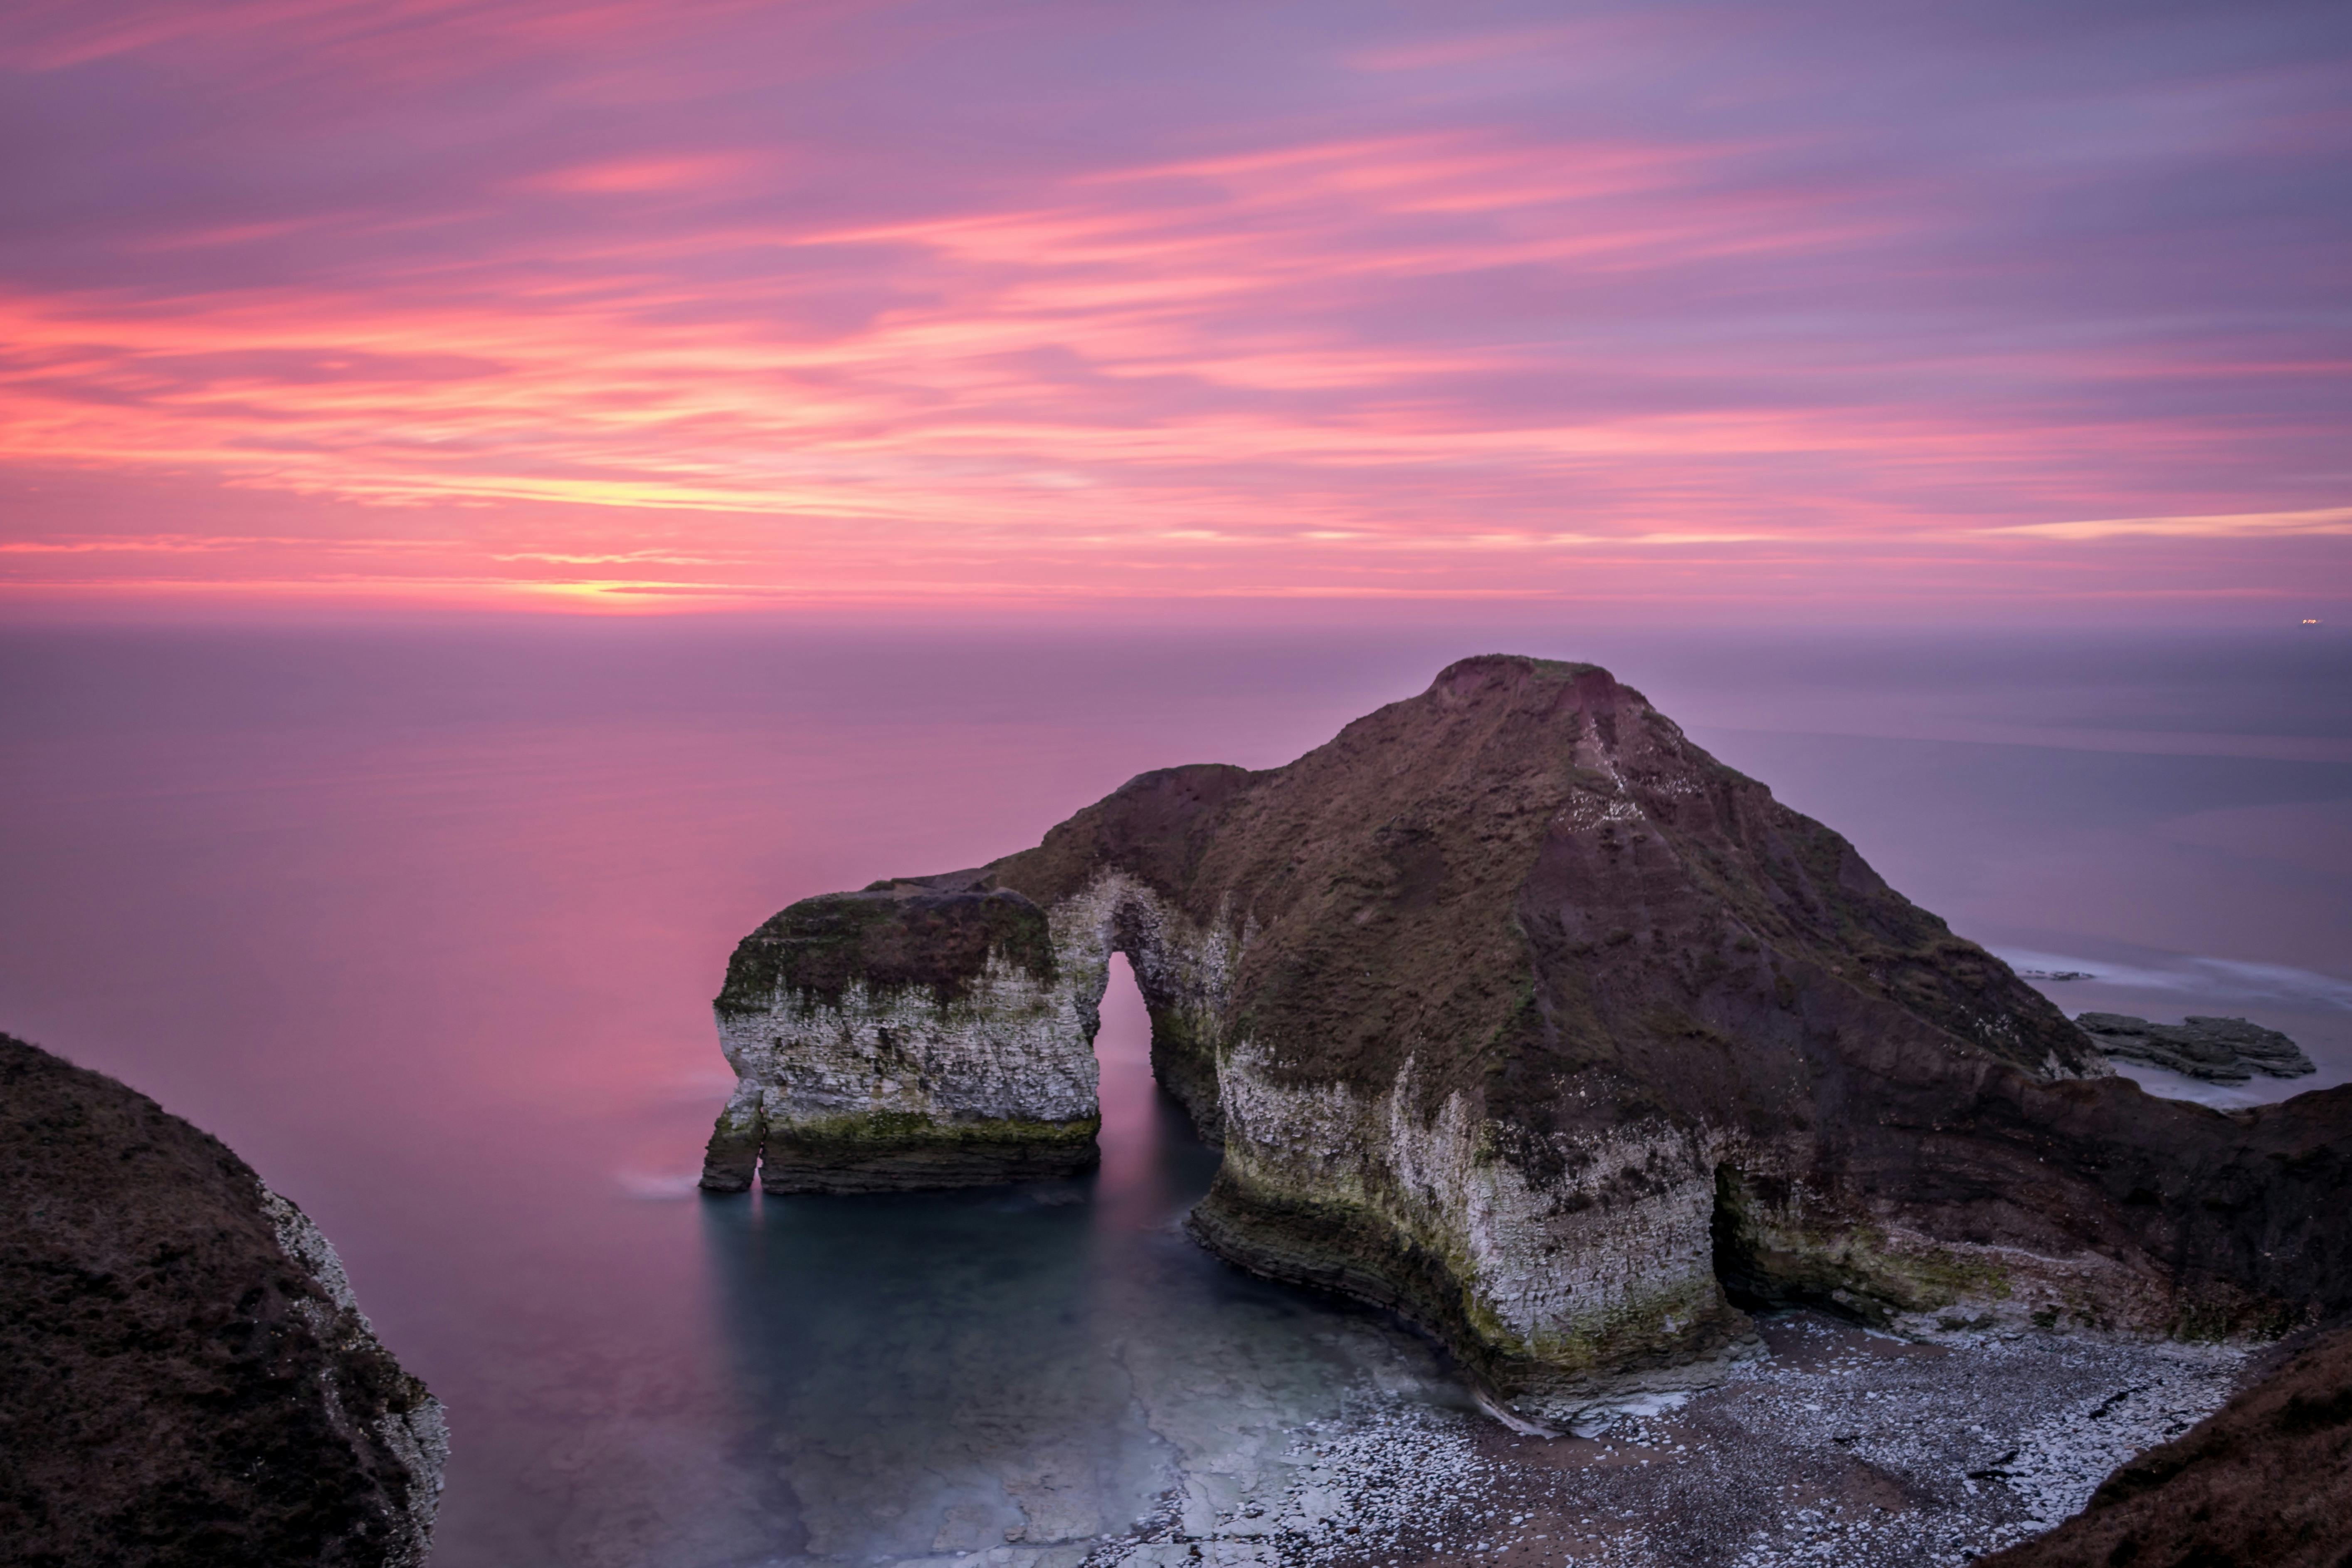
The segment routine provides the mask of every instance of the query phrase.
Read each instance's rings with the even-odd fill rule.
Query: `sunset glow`
[[[562,608],[1339,599],[1969,606],[2211,604],[2288,622],[2352,589],[2345,14],[2316,5],[2232,13],[2000,6],[1911,14],[1877,7],[1302,7],[254,1],[248,4],[19,6],[0,47],[14,143],[0,287],[0,593],[21,606],[344,601]]]

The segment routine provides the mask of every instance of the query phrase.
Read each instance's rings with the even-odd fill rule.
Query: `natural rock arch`
[[[1219,1131],[1214,1031],[1228,1001],[1232,942],[1219,931],[1202,931],[1137,879],[1109,868],[1047,910],[980,870],[879,882],[857,892],[807,899],[783,910],[739,944],[716,1008],[723,1050],[740,1079],[710,1142],[702,1183],[707,1191],[743,1191],[757,1173],[768,1192],[856,1192],[981,1184],[1074,1174],[1097,1161],[1098,1071],[1093,1050],[1112,952],[1126,954],[1151,1019],[1153,1070],[1212,1139]]]
[[[2233,1116],[2148,1097],[2109,1073],[2089,1039],[2005,966],[1886,887],[1845,841],[1696,748],[1642,697],[1596,668],[1499,656],[1465,660],[1284,769],[1196,765],[1146,773],[1053,829],[1038,847],[971,871],[888,881],[793,905],[739,945],[717,1005],[722,1041],[743,1080],[713,1137],[705,1186],[795,1192],[949,1185],[1066,1173],[1092,1163],[1097,1119],[1091,1044],[1110,950],[1128,952],[1151,1016],[1154,1070],[1225,1152],[1194,1233],[1244,1268],[1391,1306],[1443,1336],[1473,1375],[1528,1414],[1562,1416],[1634,1384],[1695,1383],[1756,1342],[1723,1277],[1747,1300],[1811,1300],[1911,1333],[2000,1323],[2068,1323],[2117,1332],[2252,1332],[2352,1305],[2352,1256],[2327,1221],[2352,1189],[2352,1089]]]

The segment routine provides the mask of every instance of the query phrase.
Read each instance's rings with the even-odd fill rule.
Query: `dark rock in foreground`
[[[2338,1330],[2292,1351],[2272,1373],[2179,1438],[2146,1452],[2116,1469],[2095,1494],[2087,1509],[2048,1535],[1984,1560],[1988,1568],[2341,1568],[2352,1560],[2352,1331]]]
[[[324,1237],[226,1146],[125,1086],[0,1035],[0,1558],[32,1568],[123,1565],[320,1564],[338,1568],[413,1568],[425,1561],[447,1446],[441,1405],[375,1340]]]
[[[2252,1024],[2242,1018],[2189,1016],[2181,1026],[2160,1025],[2129,1016],[2086,1011],[2075,1020],[2107,1057],[2143,1063],[2214,1082],[2246,1082],[2254,1071],[2288,1079],[2315,1073],[2317,1068],[2291,1038],[2280,1032]]]
[[[761,1173],[777,1190],[1006,1179],[1091,1150],[1096,1109],[1092,1041],[1110,952],[1128,954],[1151,1017],[1154,1071],[1225,1154],[1194,1232],[1244,1268],[1390,1306],[1441,1335],[1473,1377],[1522,1415],[1560,1421],[1636,1390],[1701,1384],[1759,1346],[1747,1308],[1806,1303],[1919,1336],[2054,1328],[2197,1338],[2269,1333],[2352,1307],[2352,1088],[2233,1115],[2148,1096],[2114,1075],[2087,1036],[2001,963],[1888,888],[1846,841],[1698,749],[1640,695],[1596,668],[1502,656],[1466,659],[1289,765],[1259,773],[1211,763],[1146,773],[1051,830],[1040,846],[972,870],[894,880],[793,905],[738,946],[716,1012],[740,1084],[713,1136],[704,1185],[739,1191]]]

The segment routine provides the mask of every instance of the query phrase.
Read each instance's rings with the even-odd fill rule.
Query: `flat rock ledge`
[[[0,1560],[44,1567],[196,1568],[209,1564],[318,1564],[324,1568],[422,1568],[427,1558],[448,1447],[443,1407],[377,1341],[325,1236],[222,1143],[117,1081],[0,1034]]]
[[[2109,1058],[2142,1063],[2205,1080],[2221,1083],[2243,1083],[2256,1072],[2283,1079],[2315,1073],[2315,1065],[2289,1036],[2239,1018],[2189,1015],[2181,1025],[2164,1025],[2125,1015],[2086,1011],[2074,1021]]]

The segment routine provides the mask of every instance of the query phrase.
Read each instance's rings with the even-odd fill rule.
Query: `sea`
[[[1147,1021],[1121,962],[1104,1010],[1102,1168],[1087,1179],[940,1195],[771,1198],[696,1192],[700,1146],[730,1084],[709,1010],[734,942],[801,896],[992,859],[1147,768],[1192,761],[1278,765],[1465,654],[1511,650],[1605,663],[1717,756],[1845,835],[1898,889],[2012,962],[2066,1010],[2239,1016],[2289,1032],[2320,1071],[2226,1087],[2129,1068],[2153,1092],[2239,1106],[2352,1079],[2352,640],[2331,628],[1673,632],[1559,620],[1461,627],[951,626],[549,618],[545,621],[0,630],[0,1027],[123,1080],[226,1141],[333,1238],[376,1331],[448,1406],[453,1439],[435,1568],[661,1568],[1007,1560],[1067,1568],[1099,1542],[1234,1497],[1301,1439],[1377,1404],[1475,1419],[1436,1351],[1381,1315],[1237,1274],[1193,1247],[1180,1226],[1216,1164],[1150,1078]]]

